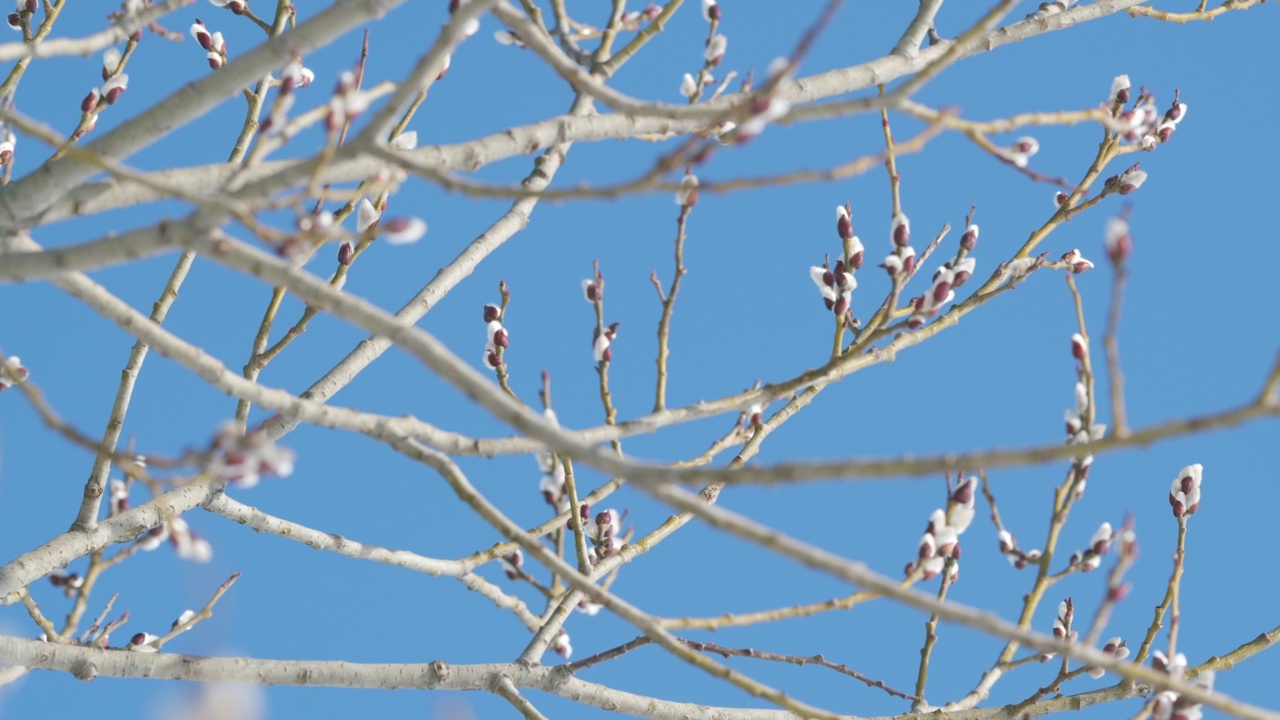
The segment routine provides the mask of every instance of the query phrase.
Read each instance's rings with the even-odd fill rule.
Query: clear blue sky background
[[[1138,158],[1152,177],[1129,201],[1136,246],[1122,340],[1131,425],[1224,408],[1254,396],[1276,350],[1274,167],[1280,140],[1268,127],[1280,111],[1274,81],[1276,8],[1266,7],[1184,27],[1118,16],[967,59],[919,92],[918,100],[983,120],[1028,111],[1090,108],[1105,99],[1113,76],[1125,72],[1166,104],[1178,87],[1190,110],[1171,144]],[[163,632],[183,608],[199,607],[232,571],[244,574],[210,620],[165,649],[183,653],[384,662],[500,662],[516,658],[529,636],[516,619],[454,583],[323,553],[195,511],[187,519],[216,549],[210,565],[183,563],[166,549],[140,556],[104,576],[90,614],[113,592],[132,618],[116,642],[137,631]],[[843,182],[704,196],[690,220],[686,277],[672,329],[670,404],[684,405],[792,376],[827,359],[831,325],[806,270],[838,249],[831,208],[848,199],[869,257],[853,307],[866,318],[889,287],[876,265],[889,248],[888,182],[880,171]],[[928,453],[1055,442],[1072,401],[1074,312],[1061,274],[1044,272],[925,344],[835,385],[768,439],[757,461]],[[648,274],[669,280],[676,208],[667,193],[609,201],[539,205],[530,227],[501,248],[420,323],[468,359],[481,356],[481,308],[504,278],[511,288],[509,364],[515,391],[535,403],[540,371],[549,370],[562,423],[585,428],[603,420],[589,348],[594,319],[578,285],[597,258],[607,279],[606,319],[623,323],[610,376],[621,418],[645,414],[652,404],[658,306]],[[1273,628],[1279,583],[1270,558],[1277,504],[1276,425],[1273,421],[1098,458],[1061,548],[1083,547],[1100,522],[1135,516],[1143,553],[1108,631],[1137,645],[1166,586],[1176,527],[1165,501],[1169,483],[1184,464],[1205,464],[1204,504],[1191,522],[1180,646],[1195,664]],[[492,545],[499,537],[467,512],[433,473],[362,437],[303,427],[284,441],[299,452],[295,476],[231,494],[268,512],[365,542],[452,559]],[[709,615],[818,601],[852,592],[849,587],[695,523],[624,568],[614,589],[646,611],[665,616]],[[943,501],[942,478],[727,490],[722,504],[896,577],[911,556],[929,513]],[[86,433],[101,433],[132,338],[44,283],[0,288],[0,348],[22,357],[55,408]],[[1052,187],[1031,182],[955,135],[942,135],[923,154],[900,158],[903,200],[918,241],[979,206],[978,278],[984,278],[1051,214]],[[494,44],[488,17],[411,124],[424,144],[458,142],[566,111],[572,96],[532,54]],[[17,392],[0,396],[0,558],[7,560],[66,530],[93,458],[46,433]],[[879,601],[845,613],[693,636],[732,646],[827,657],[909,691],[924,634],[923,615]],[[507,203],[470,200],[413,180],[392,201],[392,212],[422,214],[432,229],[419,245],[375,248],[358,263],[346,288],[395,310],[503,211]],[[172,362],[152,354],[143,370],[125,432],[143,450],[166,454],[202,444],[236,404]],[[184,287],[167,326],[235,368],[243,364],[270,289],[201,259]],[[832,166],[883,146],[874,116],[772,128],[747,147],[722,149],[699,174],[709,179]],[[389,352],[338,396],[337,403],[392,414],[412,413],[452,430],[494,437],[507,431],[400,351]],[[188,685],[103,678],[90,683],[39,671],[0,692],[0,712],[15,719],[89,710],[102,719],[159,715]],[[270,716],[513,717],[509,705],[489,695],[275,688],[266,693]],[[849,3],[819,39],[801,74],[864,62],[889,51],[916,6],[914,2]],[[743,72],[788,52],[821,4],[726,1],[727,68]],[[758,702],[648,647],[580,677],[674,700],[737,706]],[[690,1],[662,36],[617,75],[617,87],[636,96],[676,101],[681,73],[698,68],[706,25]],[[1006,564],[982,505],[966,537],[962,579],[948,597],[1014,618],[1033,577]],[[175,45],[148,34],[129,66],[130,90],[100,120],[100,134],[209,70],[190,36]],[[750,659],[729,664],[828,709],[864,715],[905,712],[908,705],[820,667],[781,667]],[[18,89],[16,108],[69,133],[85,91],[98,83],[99,58],[38,61]],[[372,27],[367,78],[372,82],[403,75],[445,19],[445,2],[409,2]],[[144,169],[224,161],[244,114],[236,99],[128,160]],[[1042,544],[1052,492],[1066,464],[991,473],[1005,521],[1028,548]],[[1102,224],[1124,205],[1115,197],[1054,233],[1042,247],[1055,257],[1076,246],[1100,268],[1079,278],[1090,330],[1101,339],[1111,278],[1102,253]],[[340,321],[322,318],[263,374],[263,382],[301,392],[365,335]],[[971,630],[942,626],[927,697],[937,703],[964,695],[995,658],[1001,643]],[[547,517],[530,457],[463,461],[472,482],[528,527]],[[612,182],[642,173],[667,146],[630,141],[575,145],[554,185]],[[1084,127],[1039,130],[1035,170],[1077,180],[1091,160],[1101,131]],[[152,206],[37,229],[35,239],[54,247],[154,222],[183,210]],[[722,418],[623,443],[637,457],[674,460],[698,454],[733,421]],[[94,277],[144,312],[172,267],[173,255],[96,273]],[[1280,657],[1271,652],[1219,678],[1221,691],[1276,708]],[[319,76],[299,107],[324,103],[337,71],[352,66],[359,52],[359,29],[306,60]],[[605,614],[569,620],[577,658],[634,638],[633,628]],[[167,21],[182,32],[196,15],[225,34],[234,56],[262,39],[251,24],[201,2]],[[1061,582],[1037,615],[1036,629],[1049,631],[1058,599],[1072,594],[1081,618],[1091,618],[1103,593],[1102,571]],[[1000,682],[990,703],[1014,702],[1051,679],[1057,665],[1033,665]],[[670,511],[626,489],[609,499],[644,534]],[[95,32],[112,3],[79,4],[66,11],[57,35]],[[944,37],[961,32],[987,4],[951,1],[937,19]],[[608,714],[535,693],[530,696],[550,717],[603,717]],[[529,172],[532,160],[521,156],[483,169],[484,179],[513,183]],[[31,637],[35,628],[19,606],[0,609],[2,631]],[[20,138],[15,177],[32,171],[44,156],[33,138]],[[60,619],[70,603],[41,581],[33,590],[48,615]],[[1134,701],[1083,716],[1112,717],[1136,713]],[[603,8],[577,2],[580,20],[602,22]],[[1113,682],[1080,678],[1063,688],[1071,693]],[[512,587],[537,611],[542,603],[529,587]],[[327,251],[310,268],[327,276],[333,263]],[[592,488],[607,479],[583,470],[579,483]],[[510,587],[496,564],[481,573]],[[301,307],[291,299],[281,317],[290,323]],[[899,138],[919,125],[896,118]]]

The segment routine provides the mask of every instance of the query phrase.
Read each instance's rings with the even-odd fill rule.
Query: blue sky
[[[1115,16],[964,60],[917,93],[916,100],[975,119],[1097,106],[1120,72],[1154,91],[1162,108],[1179,88],[1190,109],[1172,142],[1138,158],[1151,178],[1138,192],[1078,216],[1044,242],[1052,258],[1076,247],[1100,266],[1079,278],[1089,330],[1100,340],[1112,278],[1101,247],[1104,222],[1129,205],[1135,244],[1121,340],[1131,426],[1239,405],[1256,395],[1278,347],[1270,270],[1276,266],[1272,167],[1280,142],[1266,127],[1280,111],[1272,77],[1272,6],[1185,26]],[[106,574],[90,614],[113,592],[132,617],[125,631],[163,632],[182,609],[199,606],[232,571],[243,575],[209,620],[166,648],[179,653],[388,662],[499,662],[514,659],[530,637],[518,621],[455,583],[327,554],[196,511],[187,520],[214,545],[213,562],[195,566],[164,550],[144,554]],[[827,360],[831,326],[807,270],[838,249],[831,208],[847,200],[869,257],[852,305],[865,319],[890,286],[875,265],[889,249],[889,190],[882,170],[840,182],[704,195],[690,218],[686,276],[672,326],[670,404],[678,407],[795,375]],[[766,441],[755,463],[1038,445],[1058,441],[1072,397],[1074,311],[1061,273],[1042,272],[931,340],[831,387]],[[586,428],[603,420],[589,346],[594,319],[578,285],[598,259],[607,281],[606,320],[622,322],[610,379],[622,419],[652,408],[658,305],[648,275],[670,280],[676,206],[662,193],[607,201],[541,203],[530,226],[499,249],[419,324],[471,360],[482,351],[481,305],[496,300],[499,279],[510,285],[511,386],[534,404],[541,371],[550,371],[561,423]],[[1166,500],[1169,483],[1185,464],[1205,465],[1204,504],[1191,521],[1180,647],[1195,664],[1272,629],[1278,582],[1267,557],[1280,490],[1269,451],[1277,426],[1271,421],[1098,457],[1061,547],[1083,547],[1100,522],[1134,517],[1143,551],[1107,633],[1138,643],[1165,588],[1176,531]],[[230,494],[277,516],[373,544],[453,559],[498,541],[431,472],[367,438],[304,426],[283,441],[299,453],[295,475]],[[818,601],[852,592],[849,586],[695,523],[625,567],[613,589],[646,611],[663,616],[712,615]],[[895,577],[912,555],[928,514],[944,500],[941,477],[729,489],[722,504]],[[90,435],[101,433],[132,338],[46,283],[1,288],[0,349],[21,357],[57,412]],[[971,204],[979,208],[978,279],[983,279],[1051,215],[1053,187],[1030,181],[954,134],[940,136],[924,153],[899,158],[903,204],[918,239],[951,222],[951,249]],[[496,21],[487,17],[412,122],[422,144],[459,142],[565,112],[572,95],[532,54],[493,43]],[[17,392],[0,395],[0,552],[5,561],[64,531],[73,518],[92,457],[46,432]],[[908,691],[914,682],[925,616],[881,601],[846,612],[691,637],[732,646],[829,658]],[[416,246],[377,246],[359,261],[346,289],[395,310],[507,207],[507,203],[466,198],[413,179],[392,200],[392,212],[422,215],[432,229]],[[236,404],[175,363],[152,354],[144,367],[124,433],[158,455],[203,445]],[[234,368],[244,363],[270,288],[203,259],[197,261],[166,326]],[[771,128],[748,145],[721,149],[698,174],[708,180],[835,165],[883,147],[875,116]],[[452,430],[492,437],[509,432],[402,352],[389,351],[335,400],[388,415],[411,413]],[[187,684],[101,678],[91,683],[40,671],[0,692],[0,713],[17,718],[43,716],[51,708],[92,707],[100,718],[156,716]],[[514,717],[511,707],[493,695],[273,688],[266,695],[270,717],[363,713],[393,717]],[[759,703],[648,646],[580,677],[670,699],[740,707]],[[802,75],[871,60],[891,48],[916,3],[847,3],[802,65]],[[682,72],[696,71],[707,26],[692,3],[615,81],[629,95],[675,102]],[[725,0],[726,68],[744,72],[787,52],[821,5],[800,1],[791,12]],[[947,597],[1014,618],[1033,577],[1000,558],[983,503],[967,535],[962,578]],[[130,90],[99,121],[100,134],[208,71],[191,37],[176,45],[148,35],[129,66]],[[865,715],[906,712],[907,705],[825,669],[740,660],[730,665],[828,709]],[[99,57],[38,61],[18,88],[17,109],[70,132],[84,91],[98,83]],[[445,3],[409,2],[370,27],[369,80],[402,76],[445,18]],[[142,170],[223,161],[239,129],[244,105],[235,99],[128,160]],[[262,381],[300,393],[365,336],[351,325],[323,316],[263,374]],[[1066,471],[1063,464],[990,473],[1005,521],[1027,547],[1042,544],[1052,490]],[[1001,643],[966,628],[942,625],[927,696],[935,704],[965,694],[995,658]],[[527,527],[547,518],[531,457],[462,460],[471,482]],[[575,145],[554,186],[610,183],[642,173],[671,145],[628,141]],[[181,206],[165,203],[37,228],[32,236],[52,248],[182,215]],[[1077,180],[1093,157],[1101,130],[1079,127],[1037,129],[1036,171]],[[718,418],[623,442],[634,456],[672,461],[699,454],[734,421]],[[92,274],[137,309],[148,310],[174,262],[173,254]],[[1217,679],[1222,692],[1273,707],[1277,655],[1262,654]],[[307,60],[319,79],[299,97],[300,108],[325,102],[335,74],[355,63],[361,37],[358,28]],[[576,658],[610,648],[637,635],[626,623],[604,614],[569,619]],[[1062,595],[1090,618],[1103,593],[1102,571],[1061,582],[1038,612],[1035,629],[1048,632]],[[258,29],[202,2],[167,21],[181,31],[197,16],[225,34],[234,54],[258,43]],[[1023,667],[998,685],[990,703],[1016,702],[1053,677],[1052,665]],[[671,511],[625,488],[609,500],[644,534]],[[79,36],[101,28],[101,13],[75,6],[59,22],[56,35]],[[956,35],[978,15],[976,6],[952,1],[938,15],[942,35]],[[531,158],[517,157],[482,169],[479,178],[513,184],[529,172]],[[534,692],[529,696],[550,717],[601,717],[605,714]],[[44,156],[35,139],[20,137],[14,177],[29,173]],[[42,581],[32,590],[49,616],[60,619],[70,603]],[[36,634],[21,606],[0,609],[4,633]],[[541,610],[536,592],[507,582],[496,564],[480,571]],[[1081,677],[1064,688],[1072,693],[1114,682]],[[1085,715],[1135,714],[1137,700]],[[920,124],[894,115],[894,131],[903,138]],[[581,468],[579,486],[594,487],[608,479]],[[326,277],[333,262],[325,252],[309,268]],[[282,315],[290,323],[301,306],[291,299]],[[1246,47],[1254,61],[1227,63]]]

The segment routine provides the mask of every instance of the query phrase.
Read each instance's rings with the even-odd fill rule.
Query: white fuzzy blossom
[[[1130,651],[1125,640],[1120,637],[1113,637],[1108,640],[1101,649],[1104,653],[1111,655],[1117,660],[1124,660],[1130,655]],[[1094,667],[1087,672],[1092,678],[1097,679],[1102,677],[1106,671],[1098,667]]]
[[[690,99],[694,97],[698,90],[698,84],[694,77],[689,73],[684,73],[682,79],[680,87],[680,94],[685,97]]]
[[[563,630],[560,630],[551,642],[551,649],[566,659],[570,659],[573,651],[569,634]]]
[[[685,207],[691,207],[697,204],[698,196],[698,189],[699,181],[696,175],[688,171],[683,177],[675,196],[675,201],[678,206]]]
[[[28,369],[23,366],[18,356],[8,356],[0,366],[0,391],[26,379],[29,375]]]
[[[387,243],[394,245],[410,244],[419,240],[426,234],[428,227],[425,221],[417,217],[396,217],[379,223],[379,237]]]
[[[371,201],[366,197],[362,197],[357,206],[357,218],[356,229],[358,233],[363,234],[379,220],[380,214]]]
[[[390,147],[395,150],[411,150],[417,147],[418,141],[418,135],[417,131],[407,131],[401,133],[390,141]]]
[[[975,494],[978,480],[973,475],[958,484],[949,496],[946,510],[937,509],[931,514],[928,526],[918,545],[917,561],[907,566],[907,574],[920,570],[923,580],[928,580],[946,571],[946,582],[955,582],[959,578],[960,536],[970,525],[975,515]]]
[[[708,41],[704,55],[704,60],[709,64],[713,66],[719,64],[727,49],[727,37],[722,34],[717,34]]]
[[[149,633],[141,632],[132,636],[126,647],[130,651],[145,653],[155,653],[159,650],[154,644],[158,637]]]
[[[1112,102],[1123,104],[1128,101],[1130,92],[1131,84],[1130,78],[1127,74],[1123,74],[1114,78],[1112,85],[1111,84],[1110,98]]]
[[[286,477],[293,472],[294,454],[292,450],[276,444],[260,431],[243,434],[234,421],[229,421],[220,427],[215,436],[210,449],[211,458],[205,470],[210,474],[245,488],[255,486],[263,475]]]
[[[1029,159],[1037,153],[1039,149],[1039,143],[1034,137],[1025,136],[1017,139],[1014,144],[1005,150],[1005,157],[1018,168],[1024,168],[1028,165]]]
[[[1197,511],[1200,503],[1203,466],[1199,463],[1185,466],[1171,485],[1169,500],[1175,517],[1185,519]]]

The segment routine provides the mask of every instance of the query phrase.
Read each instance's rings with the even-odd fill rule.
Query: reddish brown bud
[[[340,245],[338,252],[338,262],[343,266],[350,266],[354,257],[354,249],[350,242],[345,242]]]
[[[849,217],[847,214],[839,214],[837,224],[837,230],[839,237],[843,240],[851,240],[854,236],[853,226]]]

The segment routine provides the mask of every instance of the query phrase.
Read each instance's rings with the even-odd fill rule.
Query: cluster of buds
[[[918,548],[918,565],[914,562],[907,565],[905,571],[908,576],[919,569],[924,580],[929,580],[945,571],[945,582],[952,583],[958,580],[961,552],[959,537],[970,525],[975,515],[975,497],[978,480],[976,476],[971,476],[960,482],[949,495],[946,510],[938,509],[933,512]]]
[[[1074,386],[1075,406],[1064,414],[1067,444],[1081,444],[1102,439],[1105,435],[1107,427],[1105,424],[1093,423],[1094,413],[1091,407],[1088,388],[1082,380],[1078,380]],[[1093,458],[1090,453],[1077,458],[1078,473],[1075,488],[1076,498],[1083,496],[1089,471]],[[1072,338],[1072,355],[1081,361],[1087,356],[1088,348],[1084,337],[1076,333]],[[1078,375],[1083,378],[1084,370],[1082,365],[1077,368]]]
[[[1074,249],[1062,255],[1056,267],[1064,269],[1074,274],[1081,274],[1089,270],[1094,268],[1094,263],[1083,256],[1078,249]]]
[[[80,108],[84,116],[72,138],[77,139],[92,131],[96,125],[98,114],[103,107],[116,103],[128,87],[129,77],[126,73],[120,71],[123,56],[117,48],[109,48],[104,54],[102,73],[105,82],[101,87],[91,89],[82,101]]]
[[[83,586],[84,579],[76,573],[67,573],[62,570],[55,570],[48,575],[50,583],[55,587],[60,588],[68,598],[72,596]]]
[[[1040,148],[1038,142],[1035,138],[1028,136],[1018,137],[1012,145],[1004,150],[1003,157],[1017,168],[1024,168],[1028,165],[1029,159],[1037,153]]]
[[[228,58],[226,42],[221,32],[210,32],[201,20],[197,19],[190,27],[189,31],[197,43],[206,53],[206,60],[212,69],[217,70],[225,64]]]
[[[18,356],[8,356],[0,365],[0,392],[15,384],[26,380],[29,376],[29,370],[23,366]]]
[[[505,281],[501,281],[499,287],[502,298],[502,305],[486,304],[483,311],[483,317],[486,323],[486,342],[484,354],[484,360],[487,366],[497,369],[502,367],[504,363],[503,357],[509,345],[509,334],[502,322],[505,312],[505,308],[510,296]]]
[[[546,502],[553,507],[557,514],[567,511],[569,504],[563,463],[551,452],[543,450],[535,453],[535,459],[543,475],[539,484],[539,490]],[[544,417],[554,425],[558,425],[558,417],[549,404],[549,379],[545,370],[543,374],[544,388]]]
[[[10,28],[17,31],[22,31],[29,26],[31,17],[36,11],[39,5],[38,0],[16,0],[16,11],[7,15],[7,21]]]
[[[283,132],[286,128],[286,119],[296,100],[295,89],[308,87],[315,79],[314,72],[303,65],[300,58],[296,57],[281,69],[278,85],[279,90],[268,116],[262,123],[262,128],[265,133],[272,134]],[[214,64],[211,56],[210,65]]]
[[[539,489],[545,501],[554,508],[557,514],[561,513],[568,509],[569,504],[563,464],[548,453],[545,465],[539,456],[539,462],[543,470],[543,475],[539,485]]]
[[[178,515],[145,533],[137,542],[138,549],[152,552],[167,540],[180,559],[201,563],[208,563],[213,558],[213,550],[209,541],[191,530],[187,522]]]
[[[693,174],[690,168],[686,168],[686,172],[681,181],[680,186],[675,195],[675,203],[682,208],[692,208],[697,204],[699,197],[698,189],[699,183],[697,176]],[[591,279],[584,282],[584,292],[585,290],[585,283],[591,283]]]
[[[1201,720],[1203,714],[1202,705],[1184,699],[1181,695],[1171,690],[1165,690],[1155,695],[1151,702],[1151,720]],[[1169,658],[1162,652],[1158,650],[1152,653],[1152,668],[1180,681],[1184,676],[1187,666],[1187,657],[1182,653],[1176,653],[1173,658]],[[1189,684],[1206,692],[1212,692],[1216,673],[1212,670],[1207,670],[1198,674]]]
[[[1053,624],[1053,635],[1056,639],[1071,642],[1077,640],[1078,634],[1072,627],[1074,616],[1074,605],[1071,597],[1068,597],[1058,605],[1058,613]],[[1046,654],[1045,659],[1051,658],[1053,654]]]
[[[610,556],[617,553],[623,543],[621,536],[621,525],[622,519],[617,510],[610,508],[597,513],[592,520],[589,506],[584,503],[579,506],[583,534],[592,544],[592,555],[591,560],[593,565],[597,559]]]
[[[601,364],[612,362],[612,345],[617,335],[620,323],[613,323],[607,326],[603,325],[603,296],[605,284],[597,262],[593,276],[582,281],[582,286],[584,297],[596,310],[597,324],[593,331],[593,339],[592,344],[594,362]],[[686,198],[691,203],[696,201],[696,193],[692,199]]]
[[[638,29],[642,22],[651,22],[659,16],[663,10],[663,6],[650,3],[642,10],[637,10],[627,11],[622,18],[622,24],[625,29],[630,30]]]
[[[522,578],[523,574],[522,568],[524,561],[524,557],[521,550],[518,548],[511,553],[500,557],[499,559],[505,574],[509,580],[517,580]]]
[[[387,196],[384,192],[375,203],[363,196],[356,205],[356,232],[367,241],[379,238],[390,245],[404,245],[421,240],[426,233],[426,220],[414,217],[383,218],[383,214],[387,211]],[[417,143],[417,133],[413,133],[411,140]],[[342,264],[342,255],[338,255],[338,261]]]
[[[369,102],[367,96],[359,90],[355,75],[350,71],[344,71],[340,74],[338,83],[328,105],[329,111],[326,117],[326,127],[332,132],[355,119],[368,107]]]
[[[1152,151],[1156,145],[1169,141],[1187,111],[1187,104],[1180,101],[1180,93],[1175,92],[1175,99],[1162,115],[1155,106],[1154,95],[1144,92],[1138,105],[1127,111],[1120,112],[1130,96],[1130,83],[1127,75],[1121,75],[1113,81],[1111,98],[1116,132],[1120,133],[1122,139],[1128,142],[1138,142],[1143,150]]]
[[[1079,633],[1072,628],[1074,617],[1074,606],[1071,596],[1059,603],[1057,615],[1054,620],[1052,633],[1055,639],[1067,642],[1075,642]],[[1043,652],[1037,659],[1041,662],[1047,662],[1056,656],[1057,652]]]
[[[893,253],[886,257],[881,265],[895,282],[904,281],[914,272],[916,252],[910,245],[910,222],[908,217],[900,213],[894,216],[891,228],[891,238],[894,248]]]
[[[842,254],[832,269],[828,256],[821,267],[810,267],[810,275],[822,294],[824,305],[838,317],[843,316],[850,311],[852,291],[858,286],[853,273],[862,267],[865,255],[865,249],[859,238],[855,235],[852,223],[850,205],[846,204],[837,206],[837,234],[842,244]]]
[[[924,295],[915,297],[912,301],[913,311],[908,320],[908,327],[914,329],[921,326],[944,306],[952,302],[955,297],[954,288],[960,287],[971,277],[976,264],[975,257],[960,257],[948,261],[934,273],[930,290]]]
[[[215,436],[206,455],[210,458],[205,471],[230,483],[246,488],[256,486],[263,475],[285,477],[292,473],[294,465],[294,453],[291,449],[277,445],[261,431],[242,433],[234,420],[221,425]]]
[[[865,250],[863,245],[854,232],[851,219],[851,209],[848,203],[837,207],[837,234],[841,239],[844,249],[844,255],[850,268],[856,271],[862,267],[864,260]]]
[[[275,247],[277,255],[284,259],[300,263],[308,259],[316,247],[328,241],[335,229],[335,220],[332,213],[322,210],[298,215],[295,219],[295,233],[287,237]]]
[[[1071,556],[1068,562],[1069,567],[1076,568],[1082,571],[1087,572],[1097,569],[1101,565],[1102,557],[1110,551],[1115,533],[1110,522],[1103,522],[1092,537],[1088,548],[1083,551],[1075,551]]]
[[[834,268],[830,267],[829,258],[824,261],[823,266],[811,266],[810,271],[811,278],[820,290],[825,307],[838,317],[842,317],[850,311],[852,291],[857,288],[857,282],[853,274],[847,271],[843,259],[836,260]]]
[[[603,328],[597,327],[593,333],[593,356],[596,363],[607,363],[612,361],[612,344],[616,337],[620,323],[615,322]]]
[[[755,99],[751,105],[751,115],[736,129],[735,142],[744,143],[762,133],[767,125],[785,116],[791,108],[790,102],[780,97],[767,96]]]
[[[1135,164],[1118,175],[1114,175],[1106,179],[1102,192],[1102,196],[1113,194],[1127,195],[1141,187],[1145,182],[1148,176],[1146,172],[1139,169],[1139,163]]]
[[[1020,549],[1014,536],[1007,530],[1001,528],[998,532],[998,543],[1001,552],[1017,570],[1040,562],[1042,555],[1041,551],[1037,549],[1026,551]]]
[[[1201,497],[1201,485],[1203,466],[1198,463],[1184,467],[1172,484],[1170,491],[1169,500],[1175,517],[1184,520],[1196,512],[1199,506]]]
[[[1112,637],[1102,646],[1101,651],[1112,656],[1117,660],[1124,660],[1130,655],[1130,651],[1125,640],[1120,637]],[[1088,675],[1095,679],[1101,678],[1106,672],[1103,668],[1097,667],[1093,667],[1088,670]]]
[[[976,259],[968,254],[976,247],[979,234],[979,226],[972,222],[976,206],[966,218],[966,228],[960,239],[959,248],[955,257],[944,263],[933,275],[931,287],[925,294],[912,299],[913,312],[906,323],[910,329],[919,328],[945,306],[955,299],[955,289],[961,287],[971,278],[976,266]],[[914,266],[914,252],[912,248],[898,243],[909,243],[909,223],[904,216],[900,226],[896,223],[893,237],[895,246],[911,252],[907,260]],[[891,256],[886,262],[886,267],[897,266],[890,262]],[[908,275],[912,271],[905,269]]]
[[[1095,423],[1084,428],[1085,421],[1092,416],[1089,406],[1089,389],[1085,387],[1083,382],[1075,382],[1075,407],[1065,413],[1064,418],[1066,422],[1066,441],[1071,445],[1082,445],[1082,443],[1096,441],[1104,436],[1107,431],[1106,425]],[[1083,346],[1082,352],[1088,352],[1088,346],[1081,342],[1076,342],[1074,335],[1071,339],[1071,355],[1079,351],[1075,349]],[[1082,462],[1086,469],[1090,462]],[[1080,341],[1084,340],[1084,336],[1080,336]]]
[[[747,108],[749,113],[746,119],[734,129],[733,142],[745,143],[762,133],[767,125],[784,117],[791,110],[791,102],[777,95],[777,91],[794,67],[788,59],[780,57],[771,62],[767,70],[767,79],[764,88],[765,92],[755,95]]]

